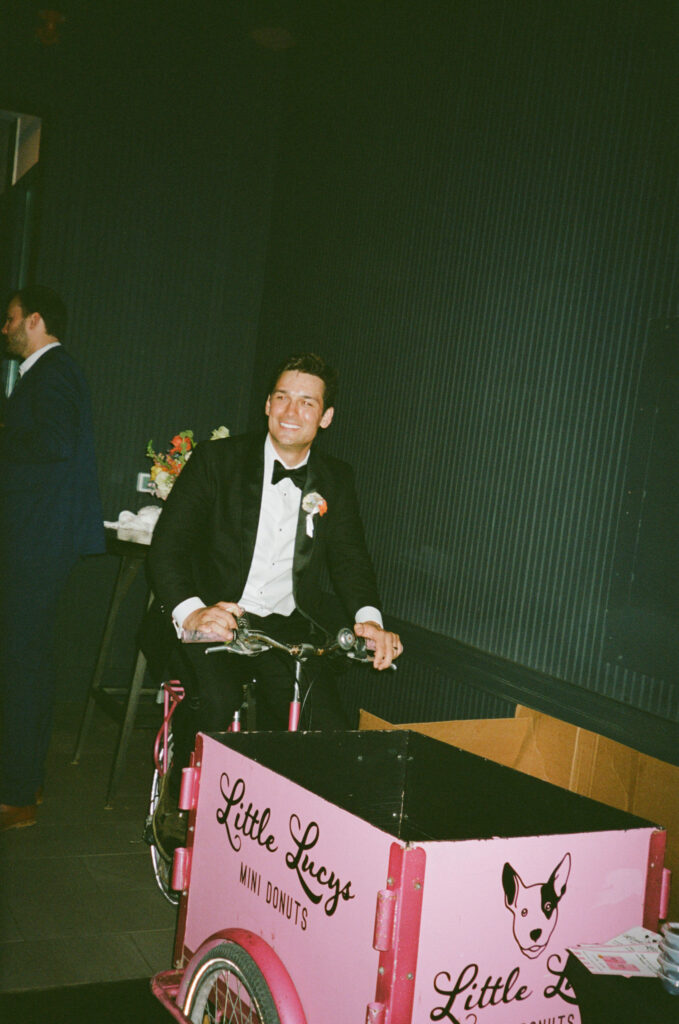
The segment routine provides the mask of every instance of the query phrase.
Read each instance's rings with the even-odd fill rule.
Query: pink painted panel
[[[385,888],[393,837],[216,741],[205,737],[184,940],[194,952],[207,937],[226,928],[248,928],[274,947],[294,981],[309,1024],[361,1024],[374,997],[379,954],[372,948],[377,891]],[[612,832],[418,843],[426,854],[419,952],[414,987],[413,1024],[440,1020],[461,1024],[580,1024],[580,1015],[561,974],[568,944],[603,941],[642,921],[650,838],[654,830],[646,827]],[[393,1017],[389,1024],[411,1024]]]
[[[420,844],[427,855],[413,1024],[447,1021],[456,1024],[529,1024],[540,1021],[558,1024],[580,1024],[580,1015],[561,973],[567,957],[566,947],[575,943],[604,941],[642,921],[651,827],[627,831]]]
[[[372,949],[377,891],[385,887],[392,837],[212,739],[205,736],[184,941],[193,952],[210,935],[227,927],[243,927],[256,933],[273,946],[295,983],[309,1024],[345,1024],[365,1021],[366,1005],[374,999],[379,954]]]

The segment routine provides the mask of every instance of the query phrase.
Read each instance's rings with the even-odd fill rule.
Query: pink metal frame
[[[190,804],[186,847],[175,849],[172,868],[173,886],[175,882],[175,864],[177,873],[176,880],[178,884],[175,890],[181,893],[175,939],[174,958],[174,964],[176,968],[184,968],[187,962],[187,958],[183,940],[185,930],[188,905],[188,891],[194,839],[196,812],[196,794],[187,794],[184,788],[184,796]],[[190,768],[186,771],[197,770],[191,776],[195,784],[199,784],[203,745],[203,736],[199,733],[196,738],[196,745],[191,757]]]
[[[182,940],[186,917],[186,895],[190,880],[195,812],[200,776],[202,749],[202,737],[198,733],[195,750],[191,757],[190,767],[183,770],[179,807],[189,811],[188,836],[187,847],[175,849],[172,867],[172,888],[184,895],[180,903],[174,959],[177,969],[185,963],[186,958]],[[178,705],[184,697],[184,690],[179,682],[173,681],[164,684],[164,719],[154,744],[154,759],[156,767],[161,774],[166,770],[168,753],[169,728],[172,717]],[[288,730],[297,732],[301,711],[299,685],[295,679],[293,698],[290,704]],[[240,716],[238,710],[228,731],[241,732]],[[161,747],[163,752],[162,766],[160,759]]]
[[[153,994],[161,1003],[173,1018],[181,1024],[190,1024],[189,1020],[183,1013],[177,1001],[177,994],[183,975],[182,970],[168,970],[156,974],[151,980],[151,989]]]
[[[163,721],[154,742],[153,754],[155,767],[162,776],[167,769],[169,736],[171,721],[178,705],[184,699],[185,691],[180,682],[175,679],[162,684],[164,703]],[[288,724],[288,731],[294,732],[298,730],[301,710],[299,685],[295,680],[294,689],[294,694],[290,704]],[[240,711],[236,711],[228,731],[237,732],[243,731],[240,717]]]
[[[664,868],[664,859],[666,844],[666,831],[656,831],[651,834],[644,906],[644,916],[643,923],[644,927],[652,931],[658,931],[660,918],[667,912],[667,905],[669,901],[669,890],[668,873]]]
[[[175,680],[163,683],[164,709],[163,721],[155,740],[153,749],[154,763],[161,776],[167,771],[169,735],[171,720],[178,705],[184,698],[184,690],[179,682]],[[161,749],[162,751],[162,763],[161,760]]]
[[[387,888],[378,893],[377,908],[373,946],[380,952],[375,999],[367,1008],[367,1021],[371,1024],[392,1021],[410,1021],[412,1015],[419,941],[426,854],[424,849],[392,843],[390,851]]]
[[[299,685],[296,679],[294,686],[294,691],[293,698],[290,704],[289,710],[288,731],[293,732],[298,731],[301,710]]]

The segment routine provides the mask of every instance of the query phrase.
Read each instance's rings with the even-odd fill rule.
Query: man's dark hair
[[[35,312],[39,313],[43,320],[48,334],[60,340],[64,337],[67,324],[67,312],[65,304],[59,295],[50,288],[39,285],[32,285],[20,289],[13,293],[12,298],[20,304],[24,317],[29,316]]]
[[[331,367],[318,355],[314,353],[299,353],[288,356],[275,370],[270,380],[268,395],[272,393],[281,375],[288,371],[294,371],[318,377],[324,382],[324,395],[323,399],[324,411],[330,407],[334,407],[337,393],[339,375],[337,371]]]

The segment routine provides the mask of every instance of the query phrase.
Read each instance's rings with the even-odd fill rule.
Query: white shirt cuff
[[[194,611],[207,606],[199,597],[192,597],[183,601],[173,609],[172,616],[173,623],[178,637],[181,639],[184,620]],[[355,622],[360,623],[368,621],[376,622],[383,629],[383,621],[381,613],[377,608],[370,606],[364,606],[358,610],[355,616]]]
[[[364,606],[355,614],[355,623],[362,623],[368,621],[376,622],[383,629],[383,621],[381,613],[377,608],[370,606]]]
[[[184,620],[194,611],[207,606],[199,597],[192,597],[183,601],[173,609],[172,616],[173,623],[179,639],[181,639]]]

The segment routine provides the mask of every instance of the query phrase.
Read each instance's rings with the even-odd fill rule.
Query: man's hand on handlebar
[[[257,655],[268,649],[277,648],[306,661],[311,655],[338,652],[360,661],[370,661],[375,669],[381,671],[395,666],[393,662],[403,651],[399,635],[385,630],[374,621],[355,623],[354,636],[349,629],[341,630],[335,642],[324,642],[322,647],[316,648],[311,644],[289,645],[278,641],[257,630],[249,630],[247,624],[239,620],[246,615],[238,604],[231,602],[219,602],[215,605],[198,609],[188,614],[183,623],[182,640],[187,643],[202,643],[209,642],[221,644],[207,649],[206,654],[224,651],[249,655]],[[361,646],[354,643],[356,637],[363,642],[361,654]]]
[[[243,615],[243,610],[238,604],[231,602],[219,602],[215,605],[198,609],[190,613],[183,622],[183,629],[185,634],[203,634],[206,641],[221,640],[228,643],[233,639],[234,631],[237,627],[236,618]]]
[[[394,660],[402,653],[403,648],[399,636],[394,633],[385,630],[372,620],[361,623],[356,623],[353,628],[356,635],[365,639],[368,650],[373,651],[373,667],[378,670],[384,670],[389,668]]]

